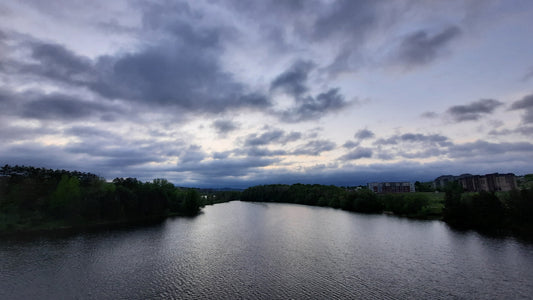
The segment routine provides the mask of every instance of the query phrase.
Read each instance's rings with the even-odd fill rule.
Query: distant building
[[[516,176],[512,173],[505,174],[493,173],[491,174],[481,175],[463,174],[459,176],[446,175],[440,176],[434,180],[434,187],[437,189],[442,189],[450,182],[456,182],[460,183],[464,190],[470,192],[489,191],[487,192],[502,191],[508,191],[517,188]]]
[[[376,182],[372,183],[368,183],[367,185],[370,190],[376,193],[398,193],[415,192],[415,187],[413,183],[411,182]]]

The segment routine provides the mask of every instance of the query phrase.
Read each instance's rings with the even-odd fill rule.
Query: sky
[[[117,177],[135,177],[144,181],[164,177],[178,186],[244,188],[252,185],[282,183],[311,183],[353,186],[375,181],[428,181],[444,174],[511,172],[520,175],[533,172],[533,0],[426,0],[348,0],[176,1],[24,0],[0,2],[0,163],[91,172],[110,180]]]

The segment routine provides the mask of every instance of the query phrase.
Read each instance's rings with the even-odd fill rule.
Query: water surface
[[[173,218],[154,225],[84,233],[15,239],[0,239],[0,299],[70,299],[74,298],[116,299],[218,298],[277,299],[297,298],[434,299],[531,299],[533,295],[533,246],[510,238],[491,238],[472,232],[458,232],[439,221],[420,221],[381,215],[366,215],[325,208],[286,204],[234,202],[205,207],[204,213],[194,218]]]

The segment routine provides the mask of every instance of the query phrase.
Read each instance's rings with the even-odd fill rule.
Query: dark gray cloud
[[[92,126],[74,126],[65,130],[65,133],[69,135],[78,137],[83,138],[93,139],[96,138],[117,138],[116,136],[108,131],[103,130]]]
[[[87,118],[96,115],[100,115],[106,113],[112,113],[111,106],[93,102],[84,101],[72,96],[57,93],[45,95],[38,95],[31,93],[26,93],[29,97],[35,99],[28,102],[23,105],[21,114],[23,117],[46,120],[77,120]]]
[[[352,141],[346,141],[342,146],[347,149],[351,149],[358,146],[361,143]]]
[[[244,146],[259,146],[271,144],[280,144],[282,145],[299,140],[303,135],[299,132],[294,132],[286,133],[285,131],[277,129],[273,129],[265,132],[259,135],[257,134],[251,134],[247,136],[244,142]]]
[[[21,66],[22,71],[40,75],[45,78],[80,84],[91,79],[91,75],[93,66],[92,62],[88,58],[78,55],[62,46],[61,45],[46,43],[38,41],[33,41],[29,43],[31,51],[31,58],[38,62],[38,63]]]
[[[533,108],[533,94],[523,97],[522,99],[517,101],[512,104],[510,109],[514,110],[523,109],[529,109]]]
[[[423,65],[431,62],[438,57],[438,55],[442,53],[443,48],[447,47],[453,39],[457,38],[461,34],[461,30],[455,26],[450,26],[441,32],[431,36],[426,31],[422,30],[417,31],[405,37],[400,46],[398,54],[398,60],[403,64],[407,66],[414,66]]]
[[[362,1],[342,0],[333,2],[320,8],[321,15],[317,19],[313,27],[313,38],[321,40],[337,36],[346,37],[353,41],[361,41],[376,23],[379,17],[378,12],[379,5],[385,1]]]
[[[311,61],[297,61],[287,70],[276,77],[272,82],[270,88],[271,91],[280,90],[296,98],[301,96],[306,93],[309,89],[307,86],[308,74],[312,69],[314,65]]]
[[[242,152],[242,154],[244,154],[249,157],[271,157],[278,156],[287,155],[287,152],[284,150],[270,150],[266,148],[255,147],[251,147],[241,151],[238,153]]]
[[[436,112],[428,111],[429,112],[425,112],[421,114],[421,116],[422,118],[433,119],[438,117],[438,114]]]
[[[438,157],[442,155],[446,154],[446,148],[436,147],[432,147],[425,149],[421,150],[417,149],[410,149],[406,151],[399,151],[394,155],[396,156],[409,159],[417,159],[433,157]]]
[[[431,145],[447,146],[452,145],[450,141],[447,137],[437,134],[432,134],[426,135],[424,134],[406,133],[397,135],[384,139],[383,138],[379,139],[374,142],[375,145],[396,145],[400,143],[419,143]]]
[[[489,135],[500,136],[504,136],[512,134],[520,134],[526,136],[533,136],[533,126],[519,126],[513,129],[503,129],[497,130],[499,129],[494,129],[489,132]]]
[[[84,140],[83,142],[70,144],[63,149],[66,153],[81,155],[87,160],[87,164],[94,164],[100,166],[104,166],[108,168],[115,168],[119,169],[126,168],[131,166],[140,165],[152,162],[160,162],[164,161],[164,157],[150,148],[142,147],[134,148],[133,144],[129,143],[121,147],[116,144],[105,145],[99,141]]]
[[[270,89],[273,92],[280,90],[294,98],[294,105],[289,109],[282,111],[272,110],[272,113],[278,116],[285,122],[298,122],[316,119],[319,119],[326,114],[340,110],[350,105],[339,92],[339,88],[332,88],[327,91],[314,96],[308,94],[309,89],[308,84],[308,75],[314,65],[311,61],[297,61],[287,70],[279,75],[272,81]]]
[[[6,144],[11,142],[16,141],[20,142],[26,140],[32,140],[41,136],[46,135],[56,134],[59,132],[57,129],[45,127],[31,128],[32,127],[14,126],[0,123],[0,143],[4,143]]]
[[[340,111],[350,105],[339,92],[339,88],[332,88],[326,92],[318,94],[316,97],[307,96],[298,100],[295,106],[286,111],[278,112],[282,120],[286,122],[298,122],[319,119],[328,113]]]
[[[499,143],[494,143],[482,140],[478,140],[470,143],[456,144],[450,147],[449,148],[447,154],[450,158],[484,157],[491,156],[495,156],[500,157],[505,154],[506,155],[510,153],[522,153],[527,156],[533,152],[533,144],[528,142],[519,142],[509,143],[505,142]]]
[[[18,105],[21,100],[20,98],[19,100],[19,94],[14,93],[6,89],[4,89],[0,88],[0,114],[12,114],[18,109]]]
[[[207,157],[207,155],[201,148],[201,146],[197,145],[190,145],[186,150],[185,148],[179,156],[179,164],[197,163],[202,161],[203,160]]]
[[[117,54],[113,56],[101,56],[94,60],[78,55],[61,45],[32,40],[20,43],[21,47],[26,48],[31,52],[30,60],[12,59],[3,59],[1,63],[9,65],[10,74],[19,78],[33,77],[32,81],[52,81],[60,85],[84,87],[98,94],[105,99],[119,99],[157,107],[176,107],[182,112],[220,113],[229,109],[236,110],[248,108],[253,109],[263,109],[270,106],[270,102],[266,95],[248,89],[245,85],[234,80],[232,75],[223,71],[218,60],[222,49],[219,45],[218,36],[221,29],[197,29],[186,23],[173,24],[174,38],[160,43],[139,49],[135,52]]]
[[[94,101],[88,101],[79,96],[55,92],[53,93],[45,93],[39,90],[30,90],[23,92],[15,92],[4,89],[0,89],[0,114],[4,114],[12,116],[42,120],[71,121],[78,120],[84,120],[90,118],[95,118],[102,121],[114,120],[123,113],[123,109],[116,105],[111,103]]]
[[[214,160],[215,159],[225,159],[229,157],[233,152],[231,151],[222,151],[220,152],[214,152],[212,156]]]
[[[219,113],[230,109],[253,108],[265,108],[270,105],[269,101],[265,96],[252,92],[246,92],[246,88],[241,84],[233,80],[231,75],[222,71],[218,63],[216,53],[205,49],[203,44],[197,45],[188,41],[176,42],[170,44],[147,49],[137,53],[132,53],[116,58],[109,59],[105,58],[100,59],[99,64],[100,75],[98,81],[91,85],[92,89],[105,97],[125,99],[153,105],[174,106],[189,111],[199,111],[207,113]]]
[[[523,123],[533,123],[533,94],[531,94],[524,97],[520,100],[516,101],[511,105],[510,109],[513,110],[524,110],[525,112],[522,118]]]
[[[324,152],[330,151],[336,148],[336,144],[330,141],[326,140],[313,140],[301,146],[297,149],[292,152],[292,154],[299,155],[306,155],[317,156]]]
[[[363,158],[368,158],[372,157],[373,152],[371,148],[359,147],[354,150],[353,150],[346,154],[340,157],[339,160],[343,161],[356,160]]]
[[[363,140],[372,138],[376,135],[373,132],[367,129],[361,129],[355,133],[354,138],[358,139],[359,140]]]
[[[230,120],[215,120],[211,125],[216,131],[219,136],[225,136],[230,132],[237,130],[239,128],[239,124]]]
[[[495,109],[503,105],[503,103],[499,101],[492,99],[482,99],[466,105],[458,105],[450,107],[446,112],[457,122],[477,120],[486,115],[493,113]]]
[[[254,173],[259,171],[263,167],[269,166],[279,161],[278,159],[273,159],[250,157],[245,158],[229,158],[222,160],[217,160],[205,161],[198,163],[183,164],[171,169],[174,172],[192,172],[200,179],[202,184],[223,178],[235,178],[249,176],[253,176]]]

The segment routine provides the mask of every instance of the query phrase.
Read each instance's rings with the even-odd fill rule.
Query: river
[[[510,237],[487,237],[472,231],[455,231],[440,221],[420,221],[384,215],[367,215],[326,208],[287,204],[233,202],[204,207],[202,215],[192,218],[171,218],[157,224],[70,234],[56,234],[36,237],[0,238],[0,299],[156,299],[183,298],[272,299],[359,299],[533,299],[533,244],[525,243]]]

